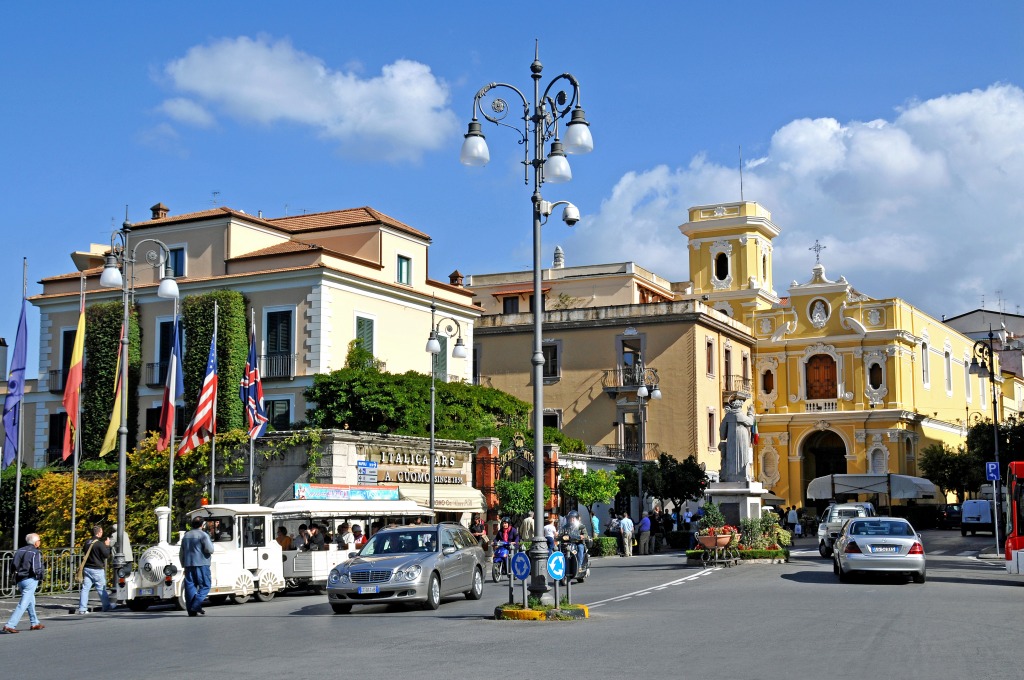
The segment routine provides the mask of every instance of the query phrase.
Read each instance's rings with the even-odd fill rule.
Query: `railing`
[[[61,549],[42,550],[45,570],[45,575],[37,590],[37,594],[59,594],[77,592],[80,588],[75,582],[75,576],[83,555],[78,549],[61,548]],[[16,578],[11,568],[14,551],[0,551],[0,598],[9,598],[18,597]],[[139,557],[151,546],[147,545],[133,546],[133,557]]]
[[[261,379],[291,379],[294,375],[295,354],[270,354],[260,356],[261,368]]]
[[[620,459],[627,462],[638,462],[641,460],[640,451],[640,447],[636,445],[621,447],[605,447],[605,453],[608,457]],[[643,446],[643,455],[642,460],[647,461],[653,461],[657,460],[661,453],[659,443],[645,443]]]
[[[47,372],[47,389],[52,393],[58,394],[63,393],[65,385],[64,382],[64,372],[61,370],[51,370]]]
[[[169,362],[166,361],[162,362],[146,363],[146,382],[147,386],[160,386],[165,384],[167,376],[167,371],[169,367]]]
[[[752,389],[752,378],[748,376],[738,375],[730,375],[728,376],[724,376],[724,390],[732,392],[740,391],[744,392],[751,393]]]
[[[643,365],[636,365],[632,366],[621,366],[611,369],[603,369],[602,388],[635,388],[645,384],[645,379],[649,374],[648,369]],[[651,385],[650,380],[646,380],[646,384]]]
[[[816,412],[835,411],[839,410],[838,405],[838,399],[818,399],[814,400],[808,399],[805,401],[804,412]]]

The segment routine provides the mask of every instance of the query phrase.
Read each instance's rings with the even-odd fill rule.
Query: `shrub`
[[[591,556],[595,557],[608,556],[613,556],[617,554],[617,539],[614,537],[599,536],[594,539],[590,551]]]

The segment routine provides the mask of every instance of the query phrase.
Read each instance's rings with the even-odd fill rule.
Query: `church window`
[[[882,386],[882,369],[881,365],[877,363],[873,363],[869,369],[869,383],[872,389],[877,390]]]
[[[762,375],[762,382],[761,391],[766,394],[770,394],[775,390],[774,381],[774,374],[772,370],[768,368]]]
[[[720,281],[724,281],[729,275],[729,259],[727,253],[719,253],[715,258],[715,266],[714,268],[715,278]]]

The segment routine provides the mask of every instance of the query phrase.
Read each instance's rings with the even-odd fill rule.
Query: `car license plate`
[[[876,553],[897,553],[900,549],[896,546],[872,546],[871,552]]]
[[[140,595],[147,595],[152,596],[154,593],[154,588],[142,588],[139,592]]]
[[[358,594],[374,594],[379,593],[379,586],[362,586],[358,588]]]

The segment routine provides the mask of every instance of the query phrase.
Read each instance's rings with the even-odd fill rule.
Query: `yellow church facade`
[[[920,452],[931,444],[964,445],[967,423],[974,417],[992,418],[992,384],[969,372],[975,341],[898,297],[875,299],[859,292],[842,276],[832,281],[820,261],[815,263],[804,282],[793,281],[783,296],[774,291],[771,242],[780,232],[767,210],[753,201],[690,208],[688,222],[678,227],[688,241],[692,296],[749,327],[755,339],[753,381],[750,397],[757,413],[759,441],[755,448],[755,478],[791,505],[806,506],[806,487],[813,478],[834,473],[892,473],[917,475]],[[1016,391],[1020,379],[1009,375],[996,385],[997,400]]]

